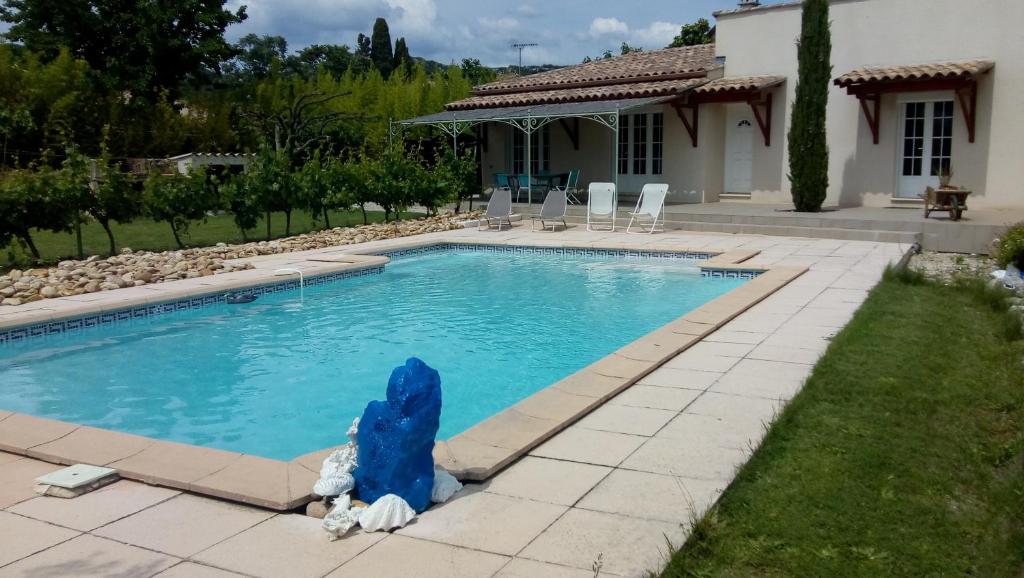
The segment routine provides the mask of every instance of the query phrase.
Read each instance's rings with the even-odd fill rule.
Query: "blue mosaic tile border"
[[[701,277],[735,279],[741,279],[748,280],[753,279],[760,275],[761,271],[753,270],[740,270],[708,269],[702,269],[701,273]]]
[[[509,245],[497,245],[462,243],[441,243],[433,245],[378,253],[376,254],[393,259],[447,251],[465,251],[491,253],[532,254],[596,257],[633,258],[656,260],[706,260],[715,257],[715,253],[696,252],[652,251],[617,249],[578,248],[568,247],[544,247]]]
[[[262,283],[258,285],[222,292],[162,303],[140,305],[119,310],[71,318],[0,330],[0,345],[20,341],[27,338],[53,335],[108,324],[203,307],[224,302],[225,294],[240,292],[249,293],[259,296],[300,288],[299,279],[294,278],[286,281]],[[343,271],[312,276],[305,278],[305,288],[321,286],[338,280],[380,274],[384,272],[384,265],[352,271]]]
[[[0,330],[0,345],[16,342],[27,338],[51,335],[140,318],[203,307],[223,302],[227,292],[213,294],[156,304],[146,304],[120,310]],[[648,259],[653,260],[706,260],[713,257],[713,253],[576,248],[566,247],[539,247],[508,245],[494,245],[463,243],[439,243],[433,245],[375,253],[393,259],[455,250],[492,253],[533,254]],[[384,273],[384,265],[352,271],[345,271],[312,276],[305,279],[305,287],[313,287],[323,285],[343,279]],[[233,291],[244,291],[258,296],[296,289],[300,286],[297,278],[275,282],[269,282]],[[706,269],[701,272],[703,277],[753,279],[758,275],[759,271]]]

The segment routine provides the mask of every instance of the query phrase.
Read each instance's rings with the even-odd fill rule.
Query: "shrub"
[[[144,204],[147,214],[155,220],[167,222],[170,226],[175,240],[179,248],[185,248],[180,235],[187,234],[191,221],[205,220],[208,211],[214,211],[220,209],[220,201],[216,189],[208,179],[205,170],[194,170],[190,175],[184,175],[176,173],[170,175],[152,174],[146,181],[144,187]]]
[[[70,231],[73,221],[73,210],[72,205],[60,186],[57,172],[44,166],[34,170],[14,170],[0,176],[0,246],[5,246],[16,239],[26,247],[36,261],[42,259],[31,235],[32,229],[39,229],[60,232]]]
[[[998,247],[996,257],[1000,266],[1004,268],[1012,263],[1020,270],[1024,270],[1024,221],[1011,226],[1001,238]]]

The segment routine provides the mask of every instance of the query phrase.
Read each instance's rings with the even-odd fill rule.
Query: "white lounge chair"
[[[604,230],[615,231],[615,215],[616,211],[615,200],[616,187],[614,183],[598,182],[593,182],[589,184],[588,192],[587,215],[587,231]],[[596,227],[599,226],[610,225],[610,229]]]
[[[660,221],[661,230],[664,230],[664,206],[669,186],[665,184],[645,184],[636,205],[636,209],[630,213],[631,217],[627,229],[627,233],[645,233],[650,234],[656,231]],[[646,221],[650,221],[649,229],[634,232],[630,230],[634,223],[640,226]]]
[[[581,172],[579,169],[572,169],[569,173],[564,184],[554,186],[553,189],[565,193],[567,202],[578,205],[581,204],[576,195],[578,191],[578,183]]]
[[[567,197],[564,190],[552,189],[547,193],[539,214],[531,215],[534,230],[537,221],[540,221],[544,230],[547,226],[546,222],[551,221],[551,230],[554,231],[558,221],[561,221],[564,230],[568,227],[565,220],[567,208]]]
[[[503,220],[511,229],[512,225],[510,218],[512,213],[511,189],[496,189],[492,194],[488,202],[485,214],[480,218],[477,229],[491,228],[496,221],[499,232],[502,229]]]

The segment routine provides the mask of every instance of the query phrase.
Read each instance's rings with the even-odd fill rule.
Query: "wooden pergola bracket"
[[[873,144],[879,144],[880,138],[880,110],[881,94],[858,94],[857,98],[872,134]]]
[[[881,94],[906,93],[934,91],[954,91],[967,127],[969,143],[974,143],[976,136],[977,94],[978,90],[977,79],[973,77],[961,78],[937,79],[910,81],[876,82],[850,86],[846,87],[847,93],[858,98],[863,112],[871,129],[874,144],[879,144],[880,110]]]
[[[698,148],[699,124],[699,103],[687,104],[676,102],[672,105],[690,137],[693,148]],[[683,109],[687,109],[691,111],[691,118],[687,118],[687,115]]]
[[[972,79],[965,84],[965,86],[957,90],[956,93],[968,131],[968,135],[969,143],[975,143],[976,123],[977,95],[978,89],[976,80]]]
[[[580,140],[579,136],[580,128],[579,117],[574,117],[571,119],[572,125],[567,122],[565,118],[559,118],[558,121],[569,138],[573,146],[574,150],[578,151],[580,146]]]
[[[753,98],[747,101],[752,110],[763,137],[765,147],[770,147],[771,143],[772,103],[772,93],[768,92],[759,100]]]

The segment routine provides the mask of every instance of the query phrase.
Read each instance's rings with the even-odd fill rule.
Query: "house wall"
[[[922,63],[949,60],[994,59],[996,68],[980,78],[975,143],[968,143],[966,124],[958,104],[955,111],[953,152],[954,183],[973,189],[972,207],[1021,207],[1024,203],[1019,167],[1021,155],[1019,148],[1024,128],[1024,37],[1019,28],[1024,19],[1024,1],[1009,0],[832,0],[833,77],[860,67]],[[718,15],[716,36],[717,54],[726,57],[727,76],[785,75],[789,81],[776,92],[772,150],[755,149],[754,189],[752,200],[762,202],[785,202],[790,200],[787,173],[786,135],[797,76],[796,43],[800,30],[800,5],[793,5]],[[884,95],[881,108],[880,143],[875,146],[857,99],[834,85],[830,87],[827,117],[830,158],[830,183],[827,205],[888,205],[897,187],[898,95]]]

